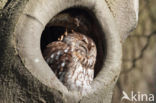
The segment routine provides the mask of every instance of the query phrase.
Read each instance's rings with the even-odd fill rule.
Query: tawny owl
[[[94,66],[96,61],[96,57],[97,53],[96,46],[93,40],[90,38],[82,34],[75,32],[71,32],[73,33],[67,33],[69,34],[64,36],[66,37],[61,38],[61,40],[53,42],[47,45],[46,49],[44,51],[43,55],[46,61],[58,78],[69,90],[79,91],[80,93],[84,95],[85,94],[91,89],[91,82],[93,81],[94,73]]]

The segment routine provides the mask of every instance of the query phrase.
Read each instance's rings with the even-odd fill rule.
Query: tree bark
[[[130,94],[132,90],[133,91],[137,93],[138,92],[146,94],[152,94],[156,95],[156,81],[155,75],[156,65],[155,67],[156,61],[156,45],[155,47],[156,41],[156,13],[154,12],[156,9],[155,4],[156,6],[156,1],[151,1],[141,0],[140,3],[140,7],[139,12],[140,10],[139,16],[139,20],[138,25],[135,31],[131,33],[132,34],[128,37],[123,46],[123,57],[122,70],[118,81],[115,88],[114,92],[113,99],[112,103],[124,103],[120,101],[123,95],[122,93],[123,89],[126,93]],[[125,101],[125,103],[128,103],[128,101]],[[146,103],[151,103],[147,101]]]
[[[111,12],[113,9],[112,5],[107,6],[109,3],[105,1],[87,0],[83,1],[69,0],[44,0],[46,1],[38,0],[4,0],[0,5],[1,10],[0,13],[0,76],[0,102],[3,103],[110,103],[111,101],[113,88],[118,78],[120,72],[121,58],[122,54],[121,49],[121,41],[120,41],[124,34],[128,33],[130,28],[134,28],[136,24],[134,12],[136,12],[135,10],[129,9],[129,12],[135,11],[131,14],[132,20],[131,24],[124,30],[118,30],[117,27],[119,24],[115,22],[119,16],[114,17]],[[102,49],[106,49],[107,55],[105,61],[101,62],[102,66],[99,73],[95,78],[92,84],[92,89],[90,93],[86,96],[81,96],[78,92],[74,92],[68,91],[66,87],[58,80],[54,74],[50,69],[43,59],[40,49],[40,38],[43,31],[46,26],[51,19],[56,15],[62,11],[68,8],[73,7],[78,7],[79,5],[88,8],[94,12],[101,29],[99,35],[104,35],[106,41],[101,41],[98,45],[107,46]],[[96,35],[99,41],[101,36]],[[118,6],[113,7],[118,9]],[[114,12],[119,13],[119,12],[114,10]],[[124,13],[126,11],[120,11]],[[123,21],[120,19],[121,23]]]
[[[14,47],[13,34],[17,20],[24,7],[27,2],[27,0],[19,1],[21,0],[13,0],[15,1],[10,1],[10,3],[3,8],[3,11],[1,11],[0,32],[0,46],[1,44],[0,51],[0,55],[1,53],[0,60],[0,86],[0,102],[3,103],[51,103],[61,103],[63,99],[59,99],[62,98],[63,98],[61,94],[57,91],[56,90],[54,95],[54,90],[44,85],[38,80],[33,76],[32,76],[30,72],[26,69],[17,53],[16,49]]]

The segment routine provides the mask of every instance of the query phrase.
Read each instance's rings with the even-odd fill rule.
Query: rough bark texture
[[[13,36],[9,34],[14,32],[14,30],[15,24],[17,20],[16,16],[18,16],[17,12],[16,10],[20,10],[18,12],[21,12],[22,8],[25,4],[27,2],[26,0],[21,2],[20,2],[17,0],[9,4],[10,5],[9,8],[3,9],[2,14],[1,12],[0,31],[0,44],[1,42],[0,52],[1,56],[0,57],[0,84],[1,82],[0,91],[0,102],[3,103],[46,103],[44,102],[49,103],[58,102],[56,101],[62,102],[61,99],[57,98],[57,96],[60,97],[61,93],[51,94],[53,93],[49,92],[53,90],[49,88],[40,83],[37,79],[33,77],[30,73],[24,66],[16,52],[14,46],[13,47],[14,43],[11,41],[13,40],[12,38]]]
[[[121,30],[117,31],[117,25],[120,25],[123,21],[123,25],[127,20],[122,21],[118,16],[113,16],[112,12],[113,8],[118,8],[118,6],[112,6],[107,0],[103,1],[85,0],[68,0],[64,1],[58,0],[53,0],[53,2],[46,0],[47,2],[40,0],[2,0],[0,3],[0,50],[0,101],[2,103],[110,103],[112,96],[112,92],[120,71],[121,57],[121,46],[120,37],[122,38],[125,33],[127,34],[130,30],[134,28],[136,24],[136,15],[132,15],[136,12],[130,5],[128,9],[129,15],[133,17],[128,19],[131,20],[130,25]],[[102,69],[98,75],[95,79],[93,83],[93,90],[90,90],[94,93],[90,93],[88,96],[80,98],[80,97],[77,93],[75,94],[72,92],[66,93],[68,92],[65,88],[56,78],[52,72],[44,72],[51,69],[43,68],[35,68],[36,64],[31,67],[31,61],[27,60],[29,55],[30,51],[26,51],[26,56],[22,50],[30,50],[29,45],[27,49],[23,43],[28,43],[33,42],[33,39],[29,36],[31,32],[34,37],[35,33],[32,31],[35,31],[33,27],[40,26],[41,28],[40,30],[36,30],[37,32],[42,30],[50,19],[60,11],[58,10],[63,10],[74,5],[82,5],[92,9],[96,15],[98,20],[101,24],[102,30],[105,34],[107,43],[107,56],[106,60]],[[120,4],[121,2],[120,0],[114,4]],[[125,4],[129,4],[131,0],[129,0]],[[114,10],[116,14],[121,13]],[[45,75],[49,73],[52,77]],[[30,37],[32,41],[26,41],[26,39],[30,40]],[[120,23],[116,23],[119,19]],[[125,11],[120,11],[124,14]],[[127,17],[127,14],[122,16]],[[52,3],[55,2],[56,6]],[[120,7],[123,9],[126,7]],[[48,10],[51,13],[47,13]],[[33,43],[39,42],[39,41],[39,40]],[[58,6],[57,4],[62,4]],[[121,33],[121,35],[118,34]]]
[[[145,0],[140,0],[140,5],[139,22],[137,27],[135,31],[128,37],[123,46],[123,60],[122,71],[120,75],[119,79],[115,88],[113,99],[113,102],[111,103],[134,103],[132,102],[125,101],[121,102],[121,97],[123,96],[122,92],[123,90],[127,92],[130,96],[130,93],[131,91],[144,93],[151,94],[155,94],[156,96],[156,81],[156,45],[156,12],[155,14],[156,9],[155,4],[156,6],[156,1],[154,0],[149,1]]]

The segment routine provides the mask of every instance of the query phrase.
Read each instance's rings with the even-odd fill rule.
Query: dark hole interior
[[[60,36],[65,33],[66,28],[68,28],[68,30],[74,30],[74,31],[82,33],[92,38],[94,41],[96,45],[97,49],[97,57],[95,66],[94,70],[95,69],[94,77],[96,77],[96,76],[101,69],[105,60],[106,56],[106,41],[104,35],[104,33],[96,17],[92,11],[85,8],[79,7],[75,8],[70,8],[61,12],[52,18],[52,20],[48,23],[43,32],[41,38],[41,51],[43,52],[44,48],[45,50],[46,45],[54,41],[57,41]],[[81,22],[79,27],[73,26],[75,25],[73,17],[74,18],[78,18]],[[67,19],[63,19],[67,17],[64,16],[67,15],[70,17]]]
[[[66,28],[62,27],[50,26],[48,27],[46,27],[43,32],[42,34],[43,34],[41,37],[41,50],[43,53],[44,48],[45,50],[46,45],[54,41],[57,41],[60,36],[64,33]]]

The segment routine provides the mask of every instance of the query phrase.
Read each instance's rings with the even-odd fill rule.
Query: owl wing
[[[67,73],[69,68],[68,68],[72,55],[71,57],[70,47],[66,44],[65,43],[60,41],[55,41],[57,42],[53,42],[47,45],[46,49],[44,50],[43,55],[46,61],[53,71],[60,81],[64,82],[66,74]]]

